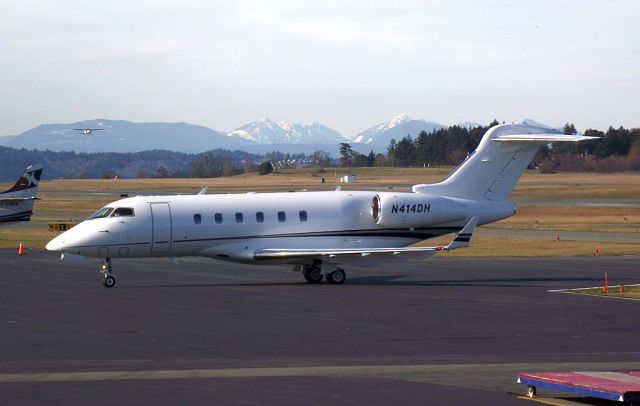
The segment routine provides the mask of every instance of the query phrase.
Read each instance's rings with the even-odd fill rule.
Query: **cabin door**
[[[169,203],[150,203],[152,218],[152,239],[151,252],[158,253],[170,253],[172,236],[172,225],[171,212]]]

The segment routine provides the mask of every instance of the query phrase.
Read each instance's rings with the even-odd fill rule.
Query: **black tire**
[[[343,284],[346,279],[346,275],[344,271],[345,270],[339,269],[330,273],[326,276],[326,279],[329,284]]]
[[[322,272],[321,272],[320,268],[314,267],[310,268],[304,268],[302,272],[304,277],[308,283],[315,284],[321,283],[323,276]]]
[[[114,287],[116,283],[116,278],[110,275],[106,275],[104,279],[103,284],[105,287],[110,288]]]

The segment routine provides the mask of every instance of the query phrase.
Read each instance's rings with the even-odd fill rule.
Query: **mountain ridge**
[[[0,137],[0,145],[17,148],[58,151],[93,152],[136,152],[161,149],[189,153],[197,153],[220,148],[231,150],[237,149],[259,153],[282,148],[290,152],[323,150],[335,154],[341,142],[349,142],[355,150],[364,151],[385,152],[392,138],[398,141],[408,135],[415,138],[423,131],[429,132],[450,126],[431,121],[412,118],[402,113],[385,122],[373,126],[351,137],[346,137],[334,130],[318,122],[303,124],[290,121],[277,122],[267,118],[254,121],[229,132],[217,131],[204,126],[181,122],[174,123],[158,122],[134,122],[123,120],[101,119],[84,120],[72,123],[42,124],[17,135]],[[102,130],[87,135],[80,131],[74,131],[73,128],[101,128]],[[470,122],[463,122],[454,125],[470,128],[479,124]],[[526,119],[522,121],[540,124],[530,119]]]
[[[399,140],[409,135],[415,138],[422,131],[431,132],[448,126],[432,121],[412,119],[408,115],[401,113],[387,122],[381,123],[369,128],[366,130],[355,135],[349,140],[356,144],[366,144],[370,145],[387,146],[392,139]]]
[[[243,139],[230,140],[225,134],[202,126],[186,123],[166,123],[162,122],[142,123],[137,123],[124,120],[92,119],[72,123],[56,124],[41,124],[18,135],[2,144],[9,147],[57,151],[96,152],[137,152],[155,149],[159,150],[163,149],[189,153],[201,152],[206,150],[220,148],[231,149],[245,147],[253,143]],[[76,128],[87,128],[102,129],[89,134],[85,134]]]
[[[265,144],[269,144],[288,143],[292,144],[329,143],[338,143],[348,140],[338,132],[322,124],[315,122],[304,124],[287,121],[276,122],[267,118],[263,118],[244,125],[228,133],[228,137],[238,137],[255,142]]]

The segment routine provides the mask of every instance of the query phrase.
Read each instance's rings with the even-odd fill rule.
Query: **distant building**
[[[357,178],[356,175],[345,175],[340,178],[340,182],[349,184],[351,183],[355,183],[357,182]]]

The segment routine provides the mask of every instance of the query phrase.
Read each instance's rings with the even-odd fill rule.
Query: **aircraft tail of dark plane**
[[[29,221],[33,211],[32,211],[43,169],[42,165],[30,165],[15,183],[12,187],[0,193],[0,222],[25,221]]]

